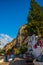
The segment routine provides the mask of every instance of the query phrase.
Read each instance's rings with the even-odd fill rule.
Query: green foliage
[[[6,51],[1,49],[0,51],[0,55],[5,54],[6,54]]]
[[[21,44],[23,45],[19,48],[16,48],[14,52],[16,53],[14,54],[19,54],[27,52],[27,47],[26,49],[25,44]]]
[[[20,49],[22,51],[20,52],[24,54],[26,51],[27,53],[27,49],[28,48],[24,47]]]
[[[10,47],[7,51],[7,52],[11,52],[12,49]]]
[[[39,35],[43,34],[43,9],[40,5],[36,4],[38,3],[34,1],[36,0],[31,0],[31,4],[30,2],[31,6],[28,16],[28,21],[26,30],[31,34],[34,34]]]
[[[21,53],[20,48],[16,48],[14,52],[16,53],[14,54],[20,54]]]
[[[27,48],[24,43],[23,45],[22,43],[21,49],[20,47],[21,53],[23,53],[27,52]]]

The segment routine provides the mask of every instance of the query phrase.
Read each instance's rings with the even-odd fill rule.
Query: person
[[[37,47],[36,43],[34,46],[35,50]]]
[[[11,54],[11,57],[14,61],[14,56],[15,58],[14,54]]]
[[[42,47],[42,40],[40,39],[38,40],[40,47]]]
[[[4,58],[4,62],[8,62],[7,55],[5,55]]]

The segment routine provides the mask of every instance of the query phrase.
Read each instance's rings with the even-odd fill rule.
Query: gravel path
[[[19,58],[15,58],[13,61],[7,62],[0,63],[0,65],[24,65],[25,64],[25,60]]]
[[[16,58],[15,57],[14,61],[6,62],[0,63],[0,65],[34,65],[32,64],[26,64],[26,63],[24,59]]]
[[[16,58],[15,57],[14,61],[12,61],[8,64],[11,65],[25,65],[25,60],[24,59]]]

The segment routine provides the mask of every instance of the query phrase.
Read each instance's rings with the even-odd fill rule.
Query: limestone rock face
[[[17,39],[17,43],[21,46],[24,42],[28,34],[26,30],[26,26],[28,25],[25,25],[21,27],[18,34]]]
[[[26,30],[27,25],[24,25],[19,29],[16,39],[13,39],[12,42],[11,42],[6,45],[5,44],[4,50],[6,50],[11,49],[15,47],[19,47],[23,44],[26,44],[28,42],[25,42],[26,37],[27,39],[28,33]]]
[[[11,40],[13,41],[11,42],[4,46],[6,47],[2,48],[6,51],[9,49],[10,49],[14,48],[12,47],[15,46],[16,42],[16,39],[13,39],[15,40]]]

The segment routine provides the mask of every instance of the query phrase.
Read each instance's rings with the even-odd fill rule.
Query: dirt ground
[[[7,62],[2,62],[4,63],[0,63],[0,65],[9,65],[9,63]]]

